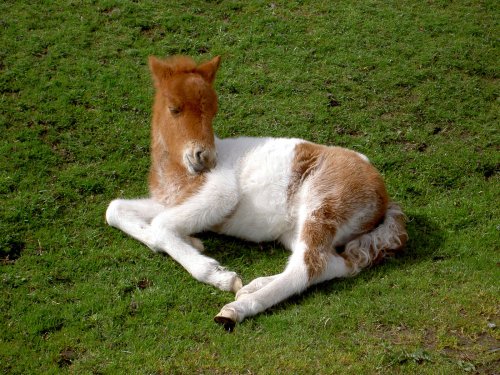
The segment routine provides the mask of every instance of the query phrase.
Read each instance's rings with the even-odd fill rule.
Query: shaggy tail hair
[[[352,274],[355,275],[362,269],[366,267],[380,262],[387,257],[392,256],[403,248],[408,238],[406,227],[406,217],[398,204],[390,201],[383,222],[371,232],[362,235],[347,243],[343,255],[349,262],[352,266]]]

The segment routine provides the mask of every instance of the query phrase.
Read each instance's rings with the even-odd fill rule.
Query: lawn
[[[204,374],[377,374],[498,373],[500,366],[499,338],[500,312],[500,243],[499,24],[500,4],[495,1],[257,1],[47,1],[25,2],[8,0],[0,3],[0,370],[6,374],[50,373],[143,374],[199,373]],[[219,112],[213,124],[219,137],[248,136],[299,137],[319,143],[348,147],[366,154],[383,174],[392,198],[401,203],[408,217],[409,241],[404,254],[351,278],[327,282],[238,325],[232,334],[213,323],[213,316],[235,296],[197,282],[168,256],[161,256],[103,222],[107,204],[116,197],[129,198],[148,195],[149,133],[153,90],[146,57],[186,54],[201,62],[220,54],[222,62],[215,85],[219,96]],[[205,232],[201,237],[209,254],[242,276],[243,282],[282,271],[289,254],[277,243],[254,244]]]

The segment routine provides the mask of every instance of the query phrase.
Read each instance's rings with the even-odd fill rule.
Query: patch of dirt
[[[198,46],[197,52],[201,54],[205,54],[210,52],[210,48],[207,46],[200,46],[199,48]]]
[[[328,100],[328,106],[331,107],[337,107],[341,105],[339,101],[332,95],[334,94],[329,93],[327,94]]]
[[[457,363],[458,366],[468,372],[475,374],[496,374],[496,372],[491,370],[500,368],[500,360],[498,354],[500,351],[499,341],[495,338],[495,333],[496,325],[492,324],[491,328],[487,328],[482,332],[475,335],[467,335],[458,330],[450,330],[447,334],[456,340],[453,346],[444,346],[440,343],[435,329],[430,328],[423,331],[413,331],[402,324],[395,326],[388,326],[384,324],[380,324],[377,328],[377,337],[396,346],[408,344],[414,344],[417,339],[424,351],[438,353]]]
[[[404,141],[404,147],[403,147],[405,151],[412,151],[425,152],[428,147],[429,146],[425,143],[419,143],[406,141],[405,143]]]
[[[492,164],[494,163],[486,163],[484,164],[480,162],[478,162],[476,169],[476,171],[482,174],[486,180],[488,180],[498,174],[500,170],[500,163]]]
[[[442,132],[442,128],[438,126],[434,128],[432,132],[432,135],[436,135]]]
[[[59,353],[59,356],[57,362],[57,363],[59,367],[66,367],[70,366],[73,362],[75,360],[78,358],[78,352],[74,349],[69,347],[64,349]]]
[[[345,127],[341,125],[334,125],[334,129],[338,135],[346,135],[354,137],[362,137],[366,136],[366,133],[354,129],[350,129]]]
[[[402,145],[403,150],[407,152],[410,151],[424,152],[428,149],[428,145],[424,142],[413,142],[405,139],[399,138],[397,139],[389,140],[382,142],[383,145],[396,144]]]
[[[386,340],[396,345],[406,344],[412,342],[414,334],[403,324],[396,326],[388,326],[385,324],[380,324],[376,326],[377,330],[378,336],[382,339]]]
[[[142,26],[140,32],[142,36],[152,41],[157,41],[161,40],[165,37],[166,33],[166,29],[160,26]]]
[[[7,244],[7,251],[0,251],[0,263],[3,265],[9,265],[14,264],[17,259],[21,257],[22,253],[26,246],[26,242],[14,239],[11,239]]]
[[[142,290],[152,286],[154,284],[149,279],[145,278],[143,279],[142,279],[138,282],[137,287]]]
[[[117,7],[108,7],[110,8],[106,8],[101,11],[104,14],[110,16],[121,13],[121,10]]]

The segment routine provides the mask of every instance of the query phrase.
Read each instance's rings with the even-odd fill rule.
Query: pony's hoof
[[[236,276],[233,282],[231,290],[232,292],[237,293],[243,286],[242,279],[237,276]]]
[[[223,325],[224,329],[227,331],[231,332],[233,331],[237,321],[236,311],[234,309],[224,308],[214,317],[214,321],[219,324]]]

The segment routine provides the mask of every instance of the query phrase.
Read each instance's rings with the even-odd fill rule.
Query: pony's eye
[[[181,108],[176,106],[170,106],[169,109],[170,113],[175,116],[179,115],[181,112]]]

